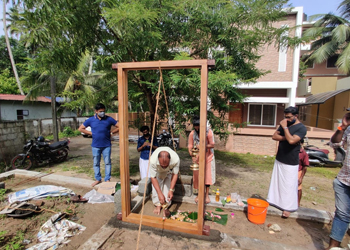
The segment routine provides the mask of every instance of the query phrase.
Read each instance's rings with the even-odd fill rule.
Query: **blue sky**
[[[341,2],[343,0],[290,0],[289,2],[295,7],[303,6],[304,8],[304,12],[308,17],[312,15],[319,14],[326,14],[330,12],[336,13],[337,8]]]
[[[295,7],[303,6],[304,8],[304,13],[308,16],[310,16],[316,14],[325,14],[331,12],[336,13],[336,10],[338,6],[342,0],[290,0],[289,2]],[[3,27],[3,23],[4,22],[0,21],[0,36],[4,34]],[[3,5],[1,0],[0,8],[0,12],[1,18],[0,18],[2,21],[3,13]]]

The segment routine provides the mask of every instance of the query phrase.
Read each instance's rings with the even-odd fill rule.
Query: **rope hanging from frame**
[[[163,93],[165,101],[167,112],[168,122],[170,116],[168,107],[167,98],[164,85],[162,71],[162,70],[159,64],[159,66],[160,78],[158,86],[158,90],[157,94],[156,101],[155,115],[152,127],[151,144],[151,148],[153,144],[155,128],[156,122],[158,118],[158,112],[160,96],[161,90],[160,91],[161,85],[163,89]],[[144,190],[142,206],[141,213],[139,228],[138,233],[136,250],[140,249],[139,248],[140,235],[142,226],[142,222],[144,210],[146,191],[147,183],[148,183],[148,178],[147,180],[144,186]],[[173,145],[174,150],[176,151],[174,138],[173,131],[172,127],[170,126],[171,133],[172,137]],[[152,147],[150,151],[149,154],[149,158],[147,172],[149,174],[150,160],[152,152]],[[146,177],[149,178],[148,176]]]

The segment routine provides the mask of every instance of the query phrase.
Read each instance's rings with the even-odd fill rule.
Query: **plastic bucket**
[[[269,205],[269,203],[263,200],[254,198],[249,198],[248,200],[247,198],[248,210],[248,220],[253,223],[256,224],[264,224],[266,219],[267,209]]]

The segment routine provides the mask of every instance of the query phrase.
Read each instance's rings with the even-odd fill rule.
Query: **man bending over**
[[[170,214],[168,209],[171,203],[175,189],[175,185],[177,180],[179,171],[180,161],[179,157],[175,151],[168,147],[158,147],[151,156],[150,161],[150,174],[152,185],[152,201],[155,206],[154,213],[159,215],[162,208],[164,208],[163,216],[167,218]]]

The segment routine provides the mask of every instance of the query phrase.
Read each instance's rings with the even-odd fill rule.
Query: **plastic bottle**
[[[220,200],[220,192],[218,188],[216,191],[216,199],[215,197],[216,202],[219,202]]]

